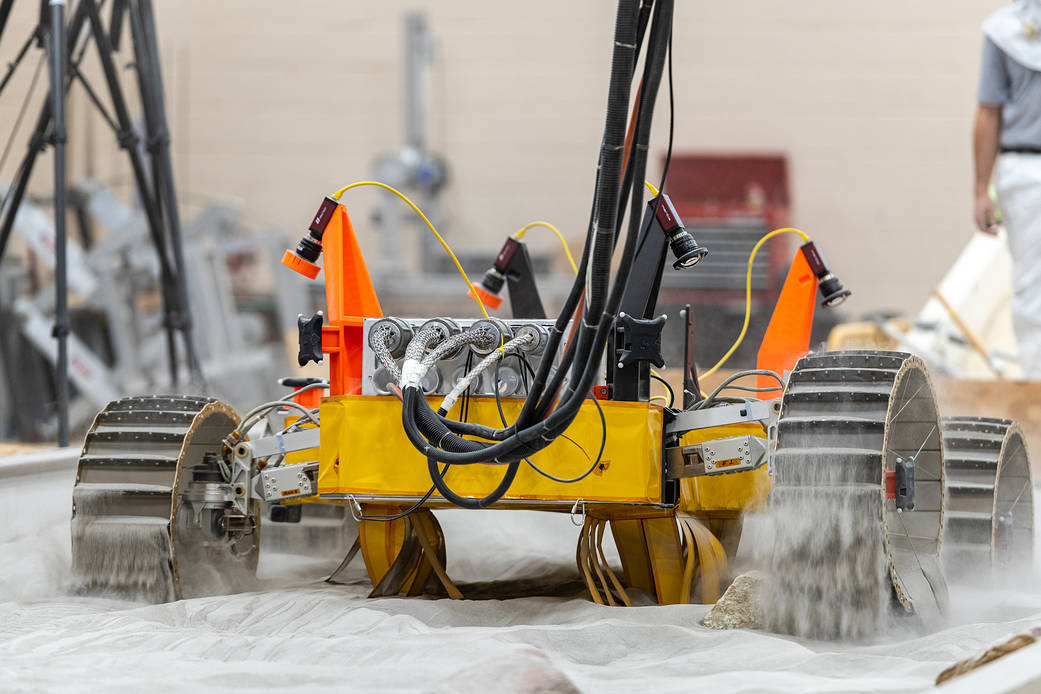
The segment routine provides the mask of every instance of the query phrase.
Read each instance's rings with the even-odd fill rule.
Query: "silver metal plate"
[[[471,367],[475,366],[485,357],[464,346],[456,355],[439,361],[428,372],[423,384],[424,390],[428,395],[447,395],[466,370],[468,359]],[[387,370],[383,368],[369,342],[369,334],[374,325],[382,319],[366,319],[363,328],[363,350],[362,393],[368,395],[389,395],[390,391],[387,387],[388,377]],[[508,356],[499,369],[501,398],[518,398],[525,397],[530,376],[518,357]],[[484,396],[494,396],[494,369],[490,369],[475,382],[471,395]],[[556,321],[548,319],[537,320],[525,319],[501,319],[516,333],[519,328],[526,325],[539,325],[549,332]],[[543,357],[542,350],[524,354],[533,370],[537,370]],[[415,333],[430,318],[401,318]],[[461,329],[467,329],[480,319],[468,318],[449,318]],[[395,359],[399,369],[402,360]]]

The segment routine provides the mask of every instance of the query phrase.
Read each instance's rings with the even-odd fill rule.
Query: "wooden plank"
[[[1041,475],[1041,382],[947,379],[934,377],[933,382],[942,416],[973,416],[1006,418],[1016,420],[1023,430],[1031,460],[1031,465],[1035,476]]]

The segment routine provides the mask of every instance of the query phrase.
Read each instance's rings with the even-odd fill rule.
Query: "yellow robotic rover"
[[[576,559],[593,601],[630,606],[638,593],[660,603],[715,602],[729,579],[725,565],[740,540],[743,513],[770,507],[793,519],[769,562],[781,595],[811,594],[837,582],[845,587],[809,614],[778,614],[773,628],[825,636],[840,632],[834,614],[859,614],[881,623],[891,611],[941,613],[947,595],[940,540],[962,555],[1000,564],[1028,556],[1032,543],[1032,487],[1022,435],[1012,422],[940,418],[927,372],[916,356],[894,352],[858,351],[809,354],[809,331],[818,292],[829,306],[848,296],[808,236],[796,253],[753,371],[736,373],[710,393],[702,393],[688,338],[681,401],[662,404],[649,398],[653,367],[663,367],[657,293],[670,248],[677,268],[695,268],[706,252],[684,228],[664,189],[645,202],[644,181],[651,121],[671,35],[672,1],[619,1],[607,111],[588,232],[575,281],[558,318],[489,316],[486,306],[527,253],[520,238],[510,237],[479,288],[469,284],[480,317],[383,317],[341,196],[350,186],[325,199],[286,266],[314,279],[322,256],[327,310],[299,321],[301,365],[314,361],[328,365],[328,380],[286,379],[297,390],[291,398],[261,404],[242,417],[213,399],[185,396],[128,397],[111,403],[99,414],[86,436],[73,496],[73,565],[83,586],[166,601],[247,586],[258,561],[262,503],[271,506],[272,518],[291,519],[303,503],[345,504],[359,520],[359,537],[344,563],[360,552],[376,595],[418,595],[431,590],[465,598],[445,570],[445,539],[431,508],[526,509],[571,514],[579,525]],[[602,542],[609,529],[622,559],[621,576],[605,560]],[[643,52],[643,73],[629,114],[635,65]],[[692,315],[680,312],[692,339]],[[820,510],[843,509],[830,518]]]

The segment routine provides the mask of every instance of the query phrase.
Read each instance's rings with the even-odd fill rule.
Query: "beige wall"
[[[790,156],[795,222],[818,239],[842,279],[857,293],[850,314],[883,308],[915,311],[971,233],[969,129],[973,108],[981,19],[1002,3],[992,0],[846,2],[838,0],[703,2],[677,2],[674,64],[677,95],[676,150],[783,151]],[[340,185],[369,176],[373,157],[402,143],[402,13],[422,3],[392,1],[379,3],[169,0],[157,4],[179,184],[189,202],[206,195],[237,198],[248,204],[253,224],[301,231],[323,194]],[[445,200],[455,245],[494,250],[506,233],[535,218],[549,219],[576,236],[587,216],[595,156],[602,125],[613,16],[612,2],[502,3],[457,0],[426,4],[438,54],[430,79],[430,143],[451,162],[455,178]],[[126,175],[97,120],[89,127],[81,93],[73,96],[74,174]],[[376,250],[368,218],[376,193],[358,190],[348,201],[365,245]],[[9,60],[34,3],[18,3],[20,16],[0,43],[0,59]],[[0,100],[0,133],[8,131],[27,79],[20,80]],[[660,109],[654,143],[665,146],[665,109]],[[35,180],[36,190],[47,190],[46,166]],[[9,179],[14,167],[10,160],[0,174]]]

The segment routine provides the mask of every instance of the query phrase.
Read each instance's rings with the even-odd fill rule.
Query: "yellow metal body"
[[[755,511],[763,509],[771,487],[771,482],[766,465],[754,470],[723,475],[686,478],[681,480],[681,498],[678,509],[683,512],[710,517],[721,514],[734,514],[744,511]],[[760,424],[752,422],[692,430],[681,437],[681,445],[689,445],[719,439],[747,435],[751,435],[766,438],[765,430]]]
[[[323,399],[320,409],[322,432],[319,456],[319,499],[334,500],[351,496],[361,501],[403,501],[422,497],[431,486],[426,459],[411,445],[401,426],[401,402],[392,396],[347,395]],[[605,450],[599,467],[585,479],[572,484],[556,483],[523,464],[509,492],[497,506],[530,506],[534,502],[570,504],[579,499],[588,504],[619,504],[660,505],[662,501],[662,407],[648,403],[601,401],[607,425]],[[595,459],[601,443],[602,425],[594,403],[586,402],[565,435],[531,458],[533,463],[554,476],[573,479],[586,471]],[[445,479],[458,494],[475,498],[487,495],[500,483],[505,466],[495,465],[452,466]],[[501,426],[494,398],[470,398],[468,420],[491,426]],[[503,400],[503,409],[509,422],[519,415],[521,400]],[[436,493],[430,501],[445,503]],[[458,411],[449,414],[458,419]]]
[[[725,585],[727,556],[711,524],[734,524],[740,534],[740,512],[762,508],[771,485],[766,466],[753,471],[681,480],[681,500],[675,508],[662,505],[662,464],[663,410],[657,404],[601,401],[607,424],[605,450],[599,467],[585,479],[570,485],[553,481],[522,465],[508,494],[495,506],[568,510],[581,498],[588,512],[576,557],[594,601],[609,604],[631,604],[629,594],[604,558],[600,540],[609,526],[622,560],[625,585],[653,596],[661,604],[716,601]],[[431,485],[426,459],[411,445],[401,426],[401,402],[391,396],[350,395],[325,398],[321,405],[322,436],[319,449],[293,454],[288,462],[319,459],[319,495],[313,501],[342,502],[350,496],[363,504],[365,514],[392,514],[425,494]],[[391,594],[422,594],[444,550],[444,539],[432,520],[410,529],[407,520],[386,523],[363,521],[359,527],[362,553],[375,592],[386,591],[385,581],[411,533],[422,533],[431,551],[410,550],[408,566],[397,575]],[[570,479],[586,471],[598,453],[603,429],[594,404],[586,402],[565,436],[531,458],[535,465],[556,476]],[[471,465],[451,467],[445,478],[458,493],[471,497],[483,497],[499,484],[505,467],[497,465]],[[690,431],[680,441],[684,445],[743,435],[767,436],[761,424],[743,423]],[[494,398],[471,398],[468,420],[495,427],[500,421]],[[502,403],[508,422],[516,418],[522,402],[508,399]],[[427,505],[438,506],[447,503],[435,493]],[[458,593],[448,581],[450,596]]]

